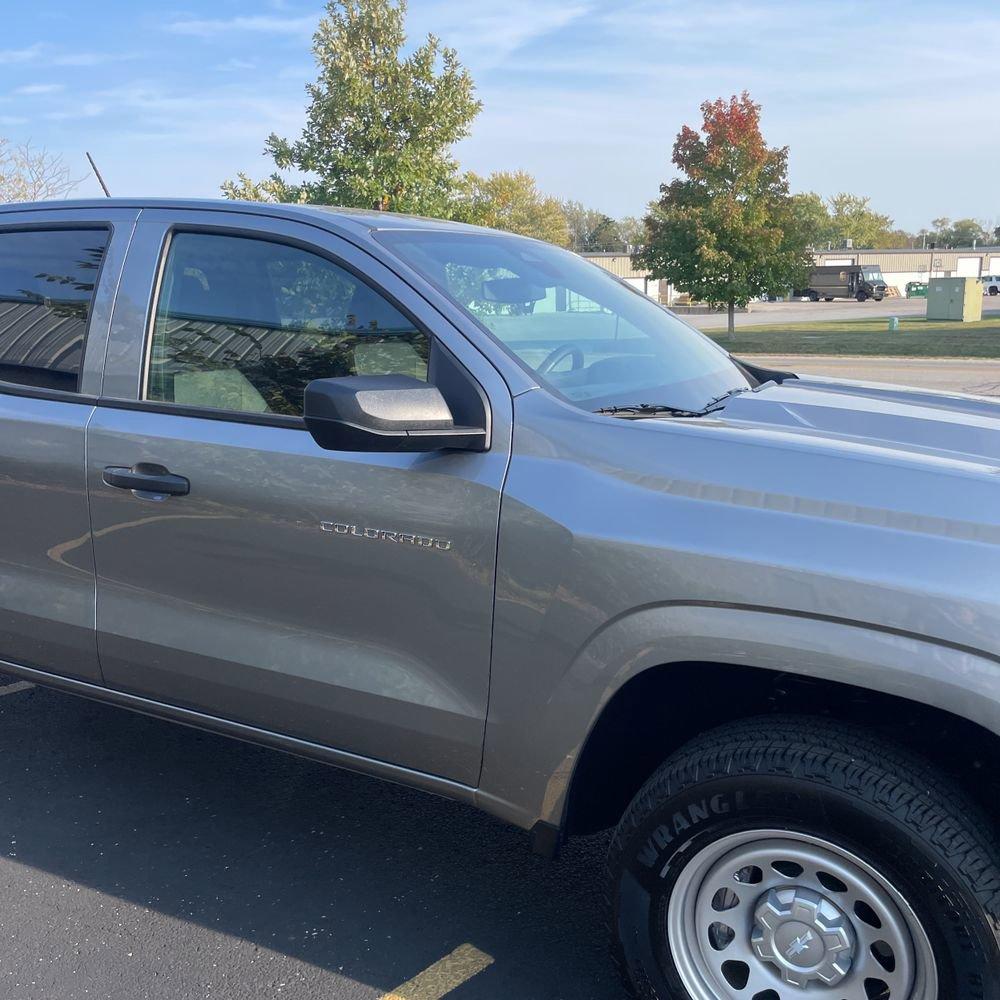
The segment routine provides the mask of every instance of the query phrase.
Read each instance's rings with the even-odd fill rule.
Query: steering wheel
[[[557,347],[551,351],[536,369],[538,373],[544,375],[549,374],[561,361],[570,356],[573,361],[571,370],[575,371],[584,367],[584,357],[583,350],[576,343],[568,342]]]

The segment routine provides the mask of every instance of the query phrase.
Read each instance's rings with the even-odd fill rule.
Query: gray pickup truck
[[[0,217],[0,669],[28,680],[461,799],[529,832],[534,850],[552,856],[567,837],[613,828],[606,874],[614,956],[630,986],[646,1000],[994,1000],[1000,997],[1000,851],[997,844],[1000,684],[1000,404],[981,399],[791,375],[744,364],[627,285],[572,254],[525,238],[430,220],[298,206],[112,200],[4,207]]]

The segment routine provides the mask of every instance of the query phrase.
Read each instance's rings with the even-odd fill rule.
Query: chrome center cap
[[[776,966],[786,984],[803,988],[815,981],[832,986],[841,982],[849,972],[853,961],[856,942],[855,933],[847,917],[835,904],[819,893],[802,886],[771,890],[760,899],[756,907],[751,942],[755,953],[761,960]]]

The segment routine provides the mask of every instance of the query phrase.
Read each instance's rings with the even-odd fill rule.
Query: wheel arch
[[[614,824],[636,791],[663,759],[702,730],[764,712],[799,713],[853,721],[888,732],[936,760],[958,777],[972,763],[970,790],[979,800],[997,801],[997,788],[982,776],[1000,772],[1000,707],[996,692],[1000,663],[978,652],[871,625],[778,612],[769,609],[699,605],[646,608],[607,625],[577,658],[567,681],[583,663],[592,671],[596,662],[612,663],[614,679],[586,728],[587,735],[554,774],[546,791],[541,827],[550,832],[557,827],[562,837],[599,830]]]

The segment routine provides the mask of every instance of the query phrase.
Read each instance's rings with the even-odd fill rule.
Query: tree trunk
[[[735,301],[730,300],[728,304],[728,335],[735,335]]]

